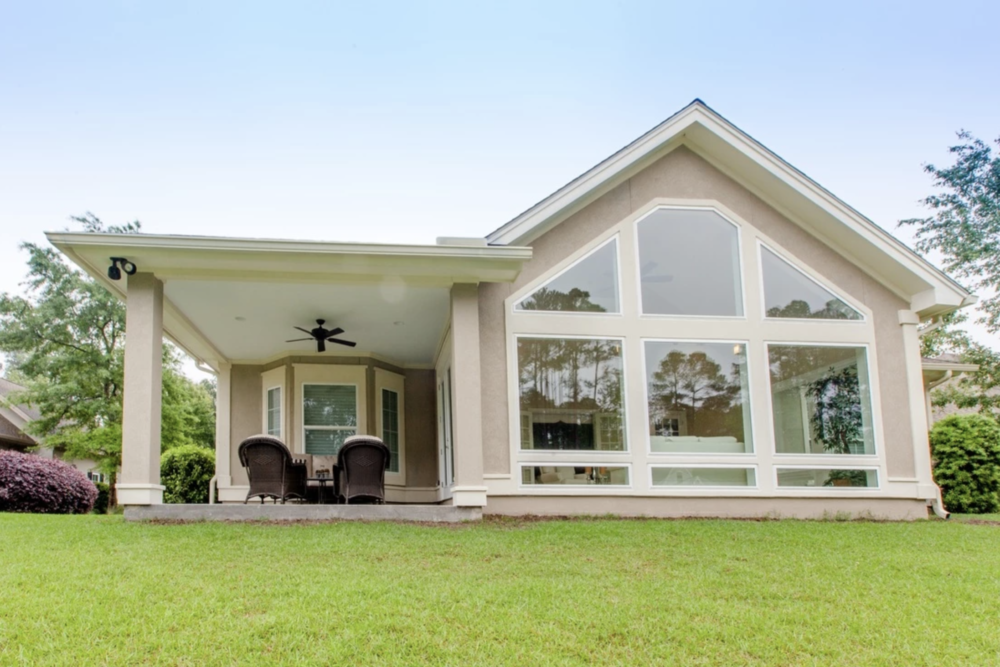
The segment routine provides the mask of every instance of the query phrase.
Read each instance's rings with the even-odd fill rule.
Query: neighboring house
[[[973,303],[975,297],[887,233],[697,100],[661,124],[484,238],[445,238],[426,246],[149,235],[50,233],[49,240],[75,263],[128,301],[123,464],[117,498],[126,506],[162,503],[158,474],[161,342],[164,334],[218,374],[217,483],[222,502],[243,501],[248,481],[236,455],[241,439],[262,431],[281,437],[295,451],[330,455],[350,433],[378,434],[393,450],[387,490],[389,501],[481,507],[488,513],[759,516],[813,516],[841,512],[901,518],[923,516],[939,496],[931,475],[918,323]],[[308,331],[318,317],[327,320],[321,335],[356,342],[356,348],[329,342],[321,353]],[[332,221],[328,234],[362,221]]]
[[[954,404],[935,407],[932,403],[932,395],[933,390],[957,383],[961,380],[961,375],[976,372],[978,368],[977,364],[962,363],[960,355],[952,353],[947,353],[931,358],[922,358],[927,396],[926,401],[929,426],[946,417],[957,414],[962,415],[979,413],[979,408],[960,408]],[[997,390],[993,388],[988,393],[995,394]]]
[[[32,408],[17,401],[15,396],[26,389],[22,386],[0,377],[0,449],[12,449],[20,451],[30,451],[44,458],[60,458],[85,473],[90,481],[105,481],[104,475],[96,470],[96,462],[89,460],[77,460],[63,459],[61,453],[49,447],[39,446],[39,441],[26,432],[27,424],[40,418],[40,414]]]

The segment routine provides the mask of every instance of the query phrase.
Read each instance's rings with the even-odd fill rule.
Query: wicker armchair
[[[308,470],[305,462],[294,460],[287,447],[279,439],[265,435],[257,435],[246,439],[241,443],[238,450],[240,462],[247,470],[250,485],[245,504],[253,497],[260,497],[262,505],[266,498],[272,498],[276,503],[279,499],[282,503],[289,499],[306,500],[306,481]]]
[[[390,461],[390,450],[378,437],[358,435],[348,438],[338,452],[338,466],[342,475],[340,491],[346,503],[350,504],[354,500],[365,500],[381,504],[385,501],[384,481],[385,471]]]

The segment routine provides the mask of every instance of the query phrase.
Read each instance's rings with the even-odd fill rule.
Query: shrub
[[[96,489],[97,487],[98,494],[93,507],[93,512],[97,514],[108,514],[109,496],[109,486],[107,483],[99,482],[94,482]]]
[[[0,453],[0,511],[47,513],[88,513],[93,508],[98,492],[93,483],[80,471],[61,461],[3,449]]]
[[[215,473],[215,458],[214,451],[198,445],[182,445],[168,450],[161,455],[161,483],[165,486],[164,499],[165,503],[207,503],[209,498],[209,484]]]
[[[951,416],[935,424],[930,435],[935,480],[942,490],[944,503],[949,511],[960,513],[991,513],[1000,510],[1000,428],[994,420],[981,415]]]

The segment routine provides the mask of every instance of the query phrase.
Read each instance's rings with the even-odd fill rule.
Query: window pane
[[[629,482],[629,471],[627,467],[605,467],[595,466],[522,466],[522,484],[527,485],[610,485],[627,486]]]
[[[776,254],[766,248],[761,247],[761,267],[763,276],[766,317],[775,318],[797,318],[862,320],[862,315],[831,292],[812,280]]]
[[[738,229],[712,210],[659,209],[638,223],[642,306],[643,312],[649,314],[716,316],[737,316],[743,314],[740,269]]]
[[[621,342],[615,340],[518,338],[518,360],[522,449],[623,451],[627,449],[622,398],[622,359]]]
[[[603,312],[616,313],[620,312],[617,277],[617,241],[613,240],[596,250],[560,275],[550,281],[515,306],[515,310],[593,312]]]
[[[281,388],[273,388],[268,390],[267,395],[267,434],[276,437],[281,437]]]
[[[306,428],[304,433],[305,435],[305,445],[306,453],[314,455],[336,455],[346,439],[356,434],[356,431],[351,429],[337,430],[323,430]]]
[[[674,467],[653,467],[652,472],[652,486],[726,486],[749,487],[756,486],[755,471],[751,468],[696,468]]]
[[[398,393],[387,389],[382,389],[382,439],[390,451],[390,463],[387,471],[395,473],[399,473],[399,456]]]
[[[877,470],[850,470],[810,469],[795,469],[787,468],[777,470],[778,487],[802,487],[855,488],[877,488]]]
[[[871,409],[870,389],[865,348],[791,345],[770,345],[768,349],[773,417],[777,452],[804,454],[875,454]]]
[[[356,387],[352,385],[312,385],[306,384],[304,388],[303,396],[304,408],[304,425],[309,426],[357,426],[356,401]]]
[[[746,356],[746,344],[741,342],[715,343],[645,341],[648,406],[648,422],[652,452],[745,453],[753,451],[752,442]]]

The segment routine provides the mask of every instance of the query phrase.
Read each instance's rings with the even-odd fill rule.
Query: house
[[[295,451],[330,455],[354,432],[379,435],[393,451],[386,492],[393,503],[444,504],[502,514],[606,514],[664,516],[817,516],[841,512],[897,518],[923,517],[940,496],[931,476],[918,324],[975,302],[973,295],[846,204],[698,100],[484,238],[440,238],[435,245],[387,245],[181,236],[50,233],[50,242],[127,301],[123,466],[117,497],[126,506],[162,503],[158,472],[160,421],[160,348],[163,334],[218,375],[217,482],[219,501],[243,502],[248,481],[236,455],[241,439],[261,431],[279,436]],[[335,339],[320,352],[313,335]]]
[[[4,378],[0,378],[0,449],[12,449],[20,451],[30,451],[44,458],[58,458],[73,466],[85,474],[92,482],[106,482],[104,474],[98,471],[96,462],[86,459],[65,459],[60,451],[42,445],[38,439],[27,433],[27,425],[41,417],[37,410],[16,400],[17,395],[25,390],[24,387]]]

